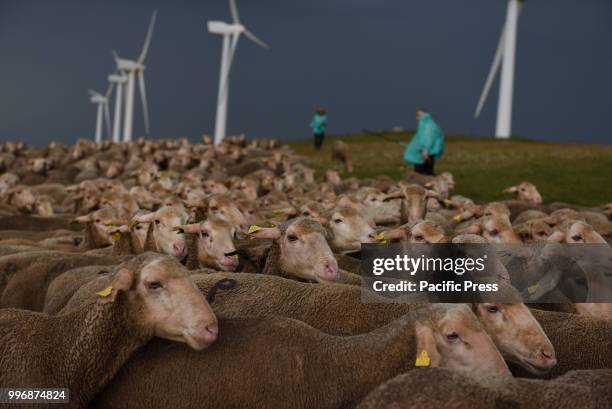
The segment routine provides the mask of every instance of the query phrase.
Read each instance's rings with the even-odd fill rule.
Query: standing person
[[[320,150],[322,146],[324,138],[328,120],[325,109],[320,108],[315,111],[315,114],[310,124],[310,128],[312,129],[314,137],[314,143],[315,149]]]
[[[417,131],[413,138],[407,147],[404,154],[404,160],[409,163],[414,164],[415,172],[427,175],[434,175],[434,167],[435,163],[442,155],[444,151],[444,135],[442,130],[433,119],[426,109],[422,108],[418,108],[416,112],[416,117],[418,124]]]

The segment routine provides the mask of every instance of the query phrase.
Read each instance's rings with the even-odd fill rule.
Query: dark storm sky
[[[320,104],[329,109],[331,134],[399,126],[414,129],[413,107],[426,105],[449,134],[492,135],[498,94],[496,86],[480,120],[473,119],[473,112],[494,53],[505,14],[505,0],[238,0],[242,22],[273,47],[268,52],[241,38],[231,80],[228,131],[232,133],[245,132],[251,137],[301,138],[309,136],[308,124],[313,108]],[[187,136],[193,138],[213,131],[221,39],[206,32],[207,19],[230,20],[226,0],[109,1],[59,0],[0,0],[0,140],[20,139],[39,144],[54,140],[69,141],[93,135],[95,107],[88,102],[87,89],[106,90],[106,76],[115,68],[110,51],[115,48],[123,57],[136,58],[140,51],[151,11],[158,7],[158,22],[149,55],[146,74],[154,137]],[[520,21],[516,72],[514,134],[531,138],[562,141],[612,142],[612,0],[528,0]],[[137,99],[135,136],[144,132]]]

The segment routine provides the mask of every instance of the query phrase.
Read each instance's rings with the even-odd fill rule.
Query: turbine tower
[[[218,21],[208,21],[208,31],[213,34],[222,35],[223,37],[219,85],[216,116],[214,138],[214,143],[219,144],[226,135],[227,111],[229,84],[229,76],[234,55],[235,55],[236,47],[241,34],[243,34],[252,41],[262,47],[268,49],[268,45],[258,38],[243,25],[240,22],[237,8],[235,0],[229,0],[230,10],[232,17],[232,24]]]
[[[121,123],[122,107],[124,99],[123,96],[123,89],[124,85],[127,81],[127,76],[122,73],[118,74],[112,74],[108,76],[109,83],[116,86],[115,95],[115,102],[113,123],[112,134],[112,140],[115,144],[121,142]]]
[[[109,97],[112,92],[113,86],[111,83],[108,88],[106,94],[100,94],[99,92],[89,89],[90,98],[90,102],[97,105],[97,112],[95,134],[95,142],[99,144],[102,142],[103,121],[103,117],[106,123],[109,136],[111,131],[110,126],[110,118],[108,105]]]
[[[506,18],[494,59],[476,110],[475,117],[478,118],[481,112],[489,93],[494,80],[501,66],[501,76],[496,128],[496,138],[506,139],[511,137],[514,81],[517,29],[518,21],[523,6],[524,0],[508,0]]]
[[[119,72],[127,76],[123,136],[123,141],[129,143],[132,139],[133,125],[134,93],[135,82],[138,78],[140,93],[140,97],[142,104],[146,135],[149,135],[149,118],[144,75],[145,66],[144,64],[150,44],[157,15],[157,10],[155,10],[151,18],[148,30],[141,53],[137,60],[122,59],[113,51],[114,58]]]

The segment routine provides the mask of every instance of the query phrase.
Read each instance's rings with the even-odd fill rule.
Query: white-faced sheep
[[[155,336],[186,343],[194,349],[201,350],[216,341],[218,330],[216,318],[210,307],[188,277],[187,273],[170,260],[156,256],[147,258],[139,267],[133,261],[117,272],[110,286],[100,292],[98,299],[69,314],[53,316],[21,310],[7,309],[0,311],[0,337],[3,341],[0,345],[0,384],[4,387],[36,388],[63,387],[70,389],[70,402],[68,407],[79,408],[86,407],[91,399],[108,383],[133,352]]]
[[[186,348],[162,341],[149,343],[125,365],[111,383],[94,401],[92,407],[116,408],[121,407],[181,407],[302,408],[335,408],[354,405],[381,382],[414,367],[415,358],[425,350],[430,355],[430,366],[477,372],[484,378],[509,378],[510,374],[498,351],[471,311],[465,306],[439,305],[426,307],[421,311],[414,312],[370,333],[352,337],[339,337],[328,335],[301,322],[285,318],[267,319],[219,320],[220,336],[217,342],[204,353],[194,353]]]

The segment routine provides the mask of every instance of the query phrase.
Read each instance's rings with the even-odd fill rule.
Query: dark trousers
[[[314,134],[314,145],[317,150],[321,149],[325,135],[324,133],[319,133],[321,134]]]
[[[417,173],[425,175],[429,175],[433,176],[434,174],[434,169],[435,159],[431,157],[429,162],[425,161],[424,163],[420,164],[415,164],[414,168]]]

